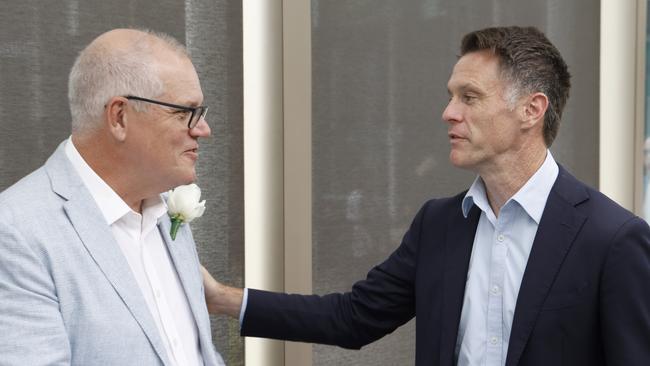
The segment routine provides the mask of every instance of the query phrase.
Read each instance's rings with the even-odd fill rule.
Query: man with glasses
[[[224,362],[212,344],[209,318],[205,304],[195,244],[187,225],[182,226],[174,241],[170,236],[170,223],[162,193],[195,180],[200,138],[208,137],[211,131],[205,119],[207,110],[197,74],[183,46],[167,35],[128,29],[116,29],[100,35],[81,52],[72,68],[69,79],[69,98],[72,117],[72,136],[63,142],[43,166],[0,194],[0,355],[0,365],[220,365]]]

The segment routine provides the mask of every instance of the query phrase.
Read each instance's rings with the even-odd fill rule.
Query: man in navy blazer
[[[470,32],[462,41],[460,57],[448,83],[450,100],[443,114],[451,143],[450,159],[455,166],[474,171],[479,175],[469,190],[454,197],[430,200],[419,210],[399,247],[388,259],[371,270],[365,280],[357,282],[349,293],[320,296],[288,295],[250,289],[245,292],[219,284],[204,272],[209,310],[237,316],[243,307],[242,335],[331,344],[357,349],[387,334],[416,316],[416,365],[502,365],[513,366],[586,365],[650,365],[650,230],[645,222],[595,190],[578,181],[554,161],[548,149],[555,137],[570,88],[570,75],[560,53],[536,28],[500,27]]]

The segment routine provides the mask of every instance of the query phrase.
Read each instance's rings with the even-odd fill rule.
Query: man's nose
[[[190,129],[190,134],[195,137],[207,137],[211,135],[211,130],[208,123],[205,118],[201,118],[194,128]]]
[[[456,104],[452,98],[448,103],[444,110],[442,114],[442,119],[446,122],[451,123],[460,121],[461,117],[460,116],[459,110],[456,105]]]

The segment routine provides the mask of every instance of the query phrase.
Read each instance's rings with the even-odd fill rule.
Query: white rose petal
[[[168,212],[172,213],[173,211],[174,213],[178,212],[177,205],[175,201],[175,197],[173,190],[170,190],[169,193],[167,201]]]
[[[189,185],[179,186],[170,192],[167,202],[169,215],[171,216],[180,215],[185,223],[189,223],[196,218],[201,217],[205,210],[205,200],[199,202],[201,191],[199,187],[195,184],[191,184]]]

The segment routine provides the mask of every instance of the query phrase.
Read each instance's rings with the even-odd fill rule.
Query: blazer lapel
[[[164,364],[169,364],[166,352],[154,321],[130,268],[125,258],[114,239],[111,231],[90,193],[84,186],[73,167],[65,155],[63,142],[45,165],[51,180],[53,191],[66,200],[63,207],[71,223],[88,252],[129,310],[142,329],[158,356]]]
[[[158,228],[167,246],[171,258],[186,296],[198,330],[198,334],[201,346],[202,355],[206,365],[211,365],[218,364],[216,360],[211,339],[211,334],[210,321],[207,313],[201,278],[198,266],[198,260],[194,248],[194,242],[188,230],[180,229],[177,235],[176,240],[172,240],[170,234],[171,222],[167,216],[165,216],[158,220]]]
[[[466,219],[462,214],[459,203],[459,212],[450,219],[449,229],[445,243],[445,262],[443,286],[443,307],[441,325],[440,365],[452,365],[456,344],[468,270],[474,239],[481,211],[475,205],[470,211]]]
[[[549,195],[537,232],[524,274],[517,300],[510,338],[506,362],[506,366],[513,366],[517,365],[534,327],[541,308],[554,282],[556,276],[580,229],[587,218],[576,210],[575,205],[588,199],[588,195],[579,182],[560,167],[560,172],[556,182]]]

